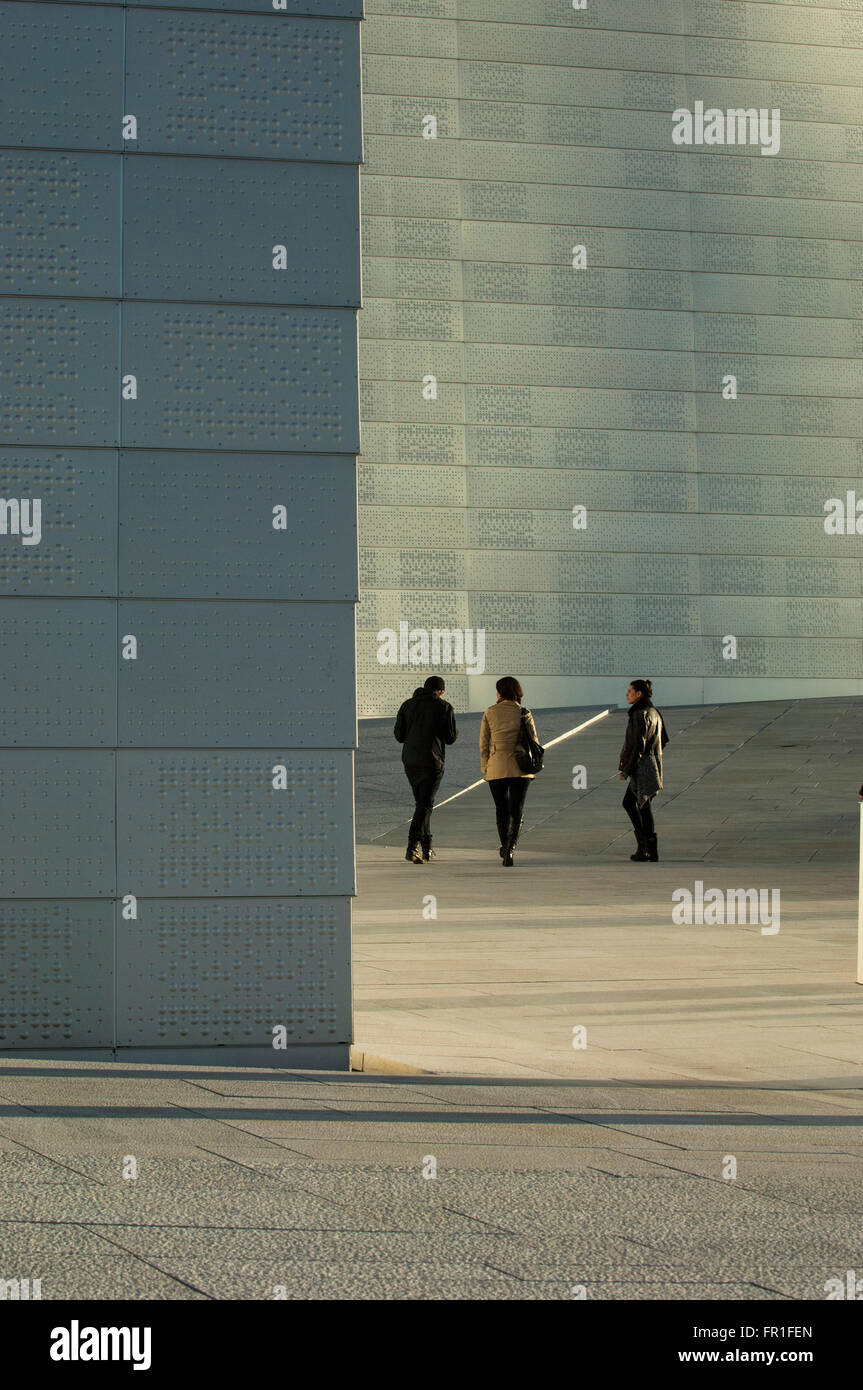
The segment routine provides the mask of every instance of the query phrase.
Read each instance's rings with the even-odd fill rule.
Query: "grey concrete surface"
[[[0,1279],[41,1279],[42,1299],[157,1300],[570,1300],[580,1285],[589,1300],[822,1300],[827,1279],[863,1267],[863,1101],[858,1090],[809,1092],[690,1083],[666,1086],[385,1077],[331,1073],[273,1074],[248,1069],[0,1060]]]
[[[357,788],[368,812],[355,936],[358,1056],[388,1056],[421,1069],[411,1076],[180,1065],[0,1057],[0,1279],[41,1279],[43,1300],[496,1300],[705,1301],[824,1299],[826,1281],[863,1269],[863,1104],[859,986],[854,984],[857,802],[863,756],[859,701],[833,701],[670,711],[665,795],[657,809],[662,859],[657,865],[634,865],[614,771],[623,726],[619,714],[552,754],[528,801],[527,831],[515,870],[501,869],[485,788],[441,811],[436,829],[440,861],[420,868],[403,862],[401,772],[379,730],[365,731],[368,777]],[[709,885],[780,887],[780,931],[765,937],[758,926],[675,926],[670,893],[699,876]],[[539,721],[542,738],[578,720],[565,711]],[[572,792],[572,767],[587,767],[587,791]],[[437,919],[421,915],[429,893],[437,899]],[[575,1026],[586,1027],[586,1048],[571,1046]],[[463,775],[474,774],[466,741]]]
[[[858,1086],[863,1062],[863,988],[855,983],[859,788],[863,775],[863,700],[831,699],[670,710],[664,791],[655,802],[661,862],[632,864],[633,834],[620,804],[624,787],[615,774],[626,714],[620,711],[552,750],[526,801],[525,829],[512,871],[500,867],[491,798],[484,786],[434,813],[437,862],[419,867],[404,862],[404,787],[397,781],[388,795],[359,781],[358,800],[375,803],[375,841],[359,846],[359,890],[354,929],[356,1043],[360,1048],[437,1073],[630,1081],[707,1080],[779,1085]],[[764,935],[761,921],[719,925],[675,924],[673,893],[715,888],[765,891],[767,912],[778,891],[779,932]],[[581,721],[583,713],[556,712],[553,722],[536,713],[540,739]],[[572,790],[574,767],[586,768],[587,790]],[[466,782],[478,776],[477,761],[459,769]],[[381,760],[388,754],[376,731],[370,740]],[[440,798],[458,789],[454,776],[443,783]]]

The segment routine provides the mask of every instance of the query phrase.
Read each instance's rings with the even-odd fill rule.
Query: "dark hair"
[[[496,683],[496,689],[502,698],[513,700],[520,703],[523,695],[523,691],[522,687],[516,678],[512,676],[506,676],[499,679]]]
[[[445,688],[445,681],[441,676],[433,675],[427,678],[424,683],[424,689],[429,692],[443,691]]]
[[[635,679],[630,682],[632,688],[639,692],[641,696],[652,700],[652,681],[644,679]]]

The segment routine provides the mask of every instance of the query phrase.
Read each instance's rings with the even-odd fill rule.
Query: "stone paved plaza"
[[[438,863],[419,868],[403,861],[405,785],[387,726],[365,725],[358,770],[360,892],[355,933],[357,1067],[351,1074],[0,1058],[0,1279],[40,1279],[42,1299],[621,1300],[824,1300],[826,1281],[863,1269],[863,1179],[860,988],[855,982],[857,798],[863,760],[859,701],[828,700],[670,711],[665,793],[658,810],[661,861],[633,866],[615,769],[623,725],[620,712],[554,749],[528,800],[527,828],[515,870],[501,870],[485,787],[436,813]],[[698,879],[707,886],[780,889],[781,927],[674,925],[670,894]],[[441,798],[475,778],[476,719],[465,720]],[[591,713],[560,711],[537,721],[546,740]],[[587,790],[571,790],[575,765],[587,767]],[[437,898],[437,919],[423,918],[422,899]]]

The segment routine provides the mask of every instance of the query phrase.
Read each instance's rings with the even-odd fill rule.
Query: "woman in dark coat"
[[[637,841],[637,851],[629,857],[636,862],[658,862],[658,849],[651,803],[654,796],[662,787],[662,751],[669,740],[663,718],[652,702],[652,683],[648,680],[632,680],[625,696],[630,707],[626,735],[619,762],[620,780],[628,780],[629,785],[622,803],[633,825]]]

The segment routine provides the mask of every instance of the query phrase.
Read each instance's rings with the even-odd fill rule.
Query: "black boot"
[[[647,859],[651,862],[658,862],[659,858],[658,853],[657,835],[653,834],[647,838],[646,843]]]
[[[422,846],[420,842],[409,842],[405,855],[406,861],[415,864],[421,864],[424,862],[423,857]]]
[[[421,848],[423,861],[427,863],[438,858],[432,848],[432,837],[429,835],[423,837],[421,841]]]
[[[637,836],[637,851],[629,857],[633,862],[648,862],[649,856],[647,842],[644,838]]]
[[[507,824],[507,833],[505,842],[503,848],[503,853],[502,862],[504,867],[512,867],[514,864],[513,851],[517,842],[522,822],[517,823],[513,817],[509,817]]]

